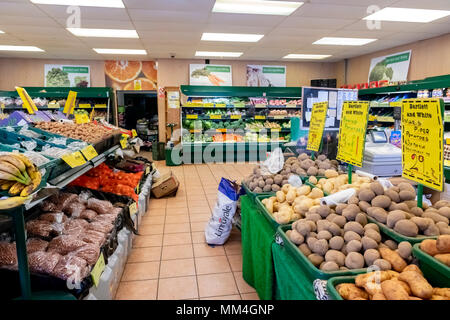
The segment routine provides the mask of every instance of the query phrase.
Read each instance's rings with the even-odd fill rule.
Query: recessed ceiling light
[[[0,29],[0,34],[4,34],[5,32],[1,30]]]
[[[219,52],[201,51],[196,51],[195,56],[206,57],[239,57],[244,53],[240,52]]]
[[[121,8],[125,8],[124,4],[123,4],[122,0],[30,0],[32,3],[39,4],[57,5],[74,6],[81,6],[100,7]]]
[[[147,51],[142,49],[107,49],[97,48],[93,48],[93,50],[100,54],[114,54],[133,55],[147,55]]]
[[[276,1],[254,0],[216,0],[215,4],[212,11],[222,13],[229,13],[252,14],[277,15],[283,15],[288,16],[300,7],[304,2]]]
[[[355,46],[359,46],[367,44],[376,41],[377,39],[354,38],[353,38],[331,37],[324,37],[317,41],[312,44],[323,45],[342,45]]]
[[[386,21],[407,22],[429,23],[430,22],[450,15],[450,11],[440,10],[421,9],[405,8],[400,8],[386,7],[364,18],[364,20]]]
[[[0,45],[0,51],[21,51],[40,52],[44,52],[44,50],[34,46],[24,46],[6,45]]]
[[[283,59],[324,59],[332,56],[330,55],[311,54],[289,54],[285,56],[284,55]]]
[[[78,28],[67,28],[67,30],[76,36],[83,37],[97,37],[120,38],[140,38],[135,30],[113,29],[100,29]]]
[[[206,41],[220,41],[241,42],[257,42],[265,35],[253,34],[245,34],[223,33],[203,33],[201,40]]]

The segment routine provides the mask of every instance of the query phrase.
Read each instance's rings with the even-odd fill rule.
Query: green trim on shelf
[[[73,87],[24,87],[24,88],[32,98],[40,97],[41,98],[67,98],[69,91],[73,91],[77,92],[77,98],[102,98],[107,99],[112,96],[112,88],[106,87],[91,87],[87,88]],[[0,91],[0,97],[19,97],[16,91]],[[40,92],[44,90],[47,92]]]
[[[180,89],[184,95],[194,97],[250,97],[295,98],[301,98],[302,91],[302,87],[255,87],[233,86],[198,86],[182,85]]]

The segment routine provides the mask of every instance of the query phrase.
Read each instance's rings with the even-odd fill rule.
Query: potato
[[[353,240],[361,241],[361,236],[357,233],[353,231],[348,231],[344,233],[344,239],[347,243]]]
[[[279,191],[281,189],[279,185],[275,184],[273,184],[272,187],[272,191],[275,192]]]
[[[262,193],[263,191],[263,189],[258,186],[259,187],[257,187],[252,191],[255,193]]]
[[[383,292],[383,294],[387,299],[388,300],[409,300],[409,295],[407,291],[405,289],[400,283],[400,281],[394,280],[387,280],[381,283],[381,287]]]
[[[294,188],[290,188],[287,194],[286,195],[286,201],[290,204],[292,204],[294,201],[296,197],[296,190]]]
[[[387,221],[386,223],[389,228],[394,228],[394,227],[397,222],[397,221],[406,219],[406,213],[403,211],[399,210],[396,210],[389,212],[387,216]]]
[[[364,287],[367,291],[368,284],[371,284],[380,283],[384,281],[388,280],[392,277],[391,276],[387,271],[375,271],[373,272],[365,273],[357,275],[355,279],[355,283],[357,287]],[[375,293],[368,292],[368,293],[373,295]]]
[[[332,169],[327,169],[329,170],[325,170],[325,176],[326,178],[330,178],[337,177],[338,176],[338,172]]]
[[[415,189],[411,184],[406,182],[403,182],[399,184],[398,184],[397,188],[398,187],[400,191],[398,192],[405,191],[409,191],[415,193]]]
[[[399,194],[400,200],[403,201],[414,200],[416,196],[415,192],[408,191],[404,190],[401,190]]]
[[[336,262],[332,261],[329,261],[324,263],[320,266],[321,271],[322,270],[328,272],[334,271],[338,271],[339,270],[339,266]]]
[[[380,255],[377,249],[369,249],[364,252],[364,259],[366,263],[367,266],[371,266],[375,260],[380,259]]]
[[[344,239],[342,237],[338,236],[333,236],[329,241],[329,247],[332,249],[337,250],[341,250],[344,244]]]
[[[444,223],[446,222],[440,222],[436,223],[436,225],[438,228],[441,235],[450,235],[450,227],[446,224]]]
[[[368,189],[363,189],[365,190],[361,190],[358,195],[359,199],[359,200],[368,202],[369,203],[376,195],[372,190]]]
[[[327,227],[327,230],[334,236],[341,236],[343,232],[341,228],[335,223],[334,222],[330,222]]]
[[[388,248],[392,250],[396,250],[398,247],[397,243],[395,241],[391,240],[386,240],[384,243]]]
[[[389,207],[391,203],[391,202],[390,198],[384,195],[379,195],[372,199],[371,204],[374,207],[379,207],[385,209]]]
[[[359,199],[356,195],[352,196],[347,202],[349,204],[356,204],[356,205],[358,204],[360,200]]]
[[[313,253],[308,256],[308,258],[312,264],[316,267],[320,265],[324,260],[324,258],[320,255]]]
[[[318,232],[317,237],[317,239],[321,239],[330,240],[332,238],[332,234],[330,232],[326,230],[321,230],[323,231]]]
[[[441,253],[450,253],[450,235],[442,235],[438,237],[436,241],[436,247],[440,254]]]
[[[328,241],[324,239],[320,239],[320,240],[315,241],[312,247],[310,247],[313,253],[320,254],[318,255],[324,256],[328,250],[329,249],[328,242]]]
[[[438,209],[438,213],[443,216],[447,218],[448,219],[450,219],[450,207],[442,207]]]
[[[424,232],[430,225],[434,224],[434,222],[432,219],[428,218],[417,217],[413,217],[409,220],[415,223],[418,227],[420,231]]]
[[[311,226],[305,221],[301,221],[297,223],[296,222],[295,227],[296,231],[304,237],[308,236],[311,230]],[[293,226],[294,228],[294,225]]]
[[[338,216],[336,217],[331,221],[340,227],[343,228],[344,226],[347,222],[346,218],[342,216]]]
[[[388,248],[379,248],[379,251],[381,255],[381,257],[390,263],[395,271],[400,272],[407,266],[407,264],[400,255],[396,252]]]
[[[357,287],[355,284],[351,283],[342,283],[338,285],[337,284],[336,289],[340,295],[344,300],[354,300],[360,298],[366,300],[369,298],[368,294],[363,290]]]
[[[432,211],[428,211],[423,213],[422,217],[427,218],[431,218],[435,223],[440,222],[444,222],[447,224],[449,224],[449,219],[443,216],[438,213]]]
[[[341,203],[337,205],[335,209],[336,213],[337,214],[341,215],[343,211],[348,205],[344,203]]]
[[[403,235],[410,237],[416,237],[418,234],[419,229],[415,223],[409,220],[404,219],[396,222],[394,229],[397,232]]]
[[[407,283],[411,289],[411,292],[416,296],[423,299],[430,299],[433,294],[433,288],[424,277],[420,274],[416,272],[412,271],[405,271],[399,275],[398,279]]]
[[[396,203],[400,202],[400,198],[398,193],[390,188],[384,192],[384,195],[388,196],[392,201]]]
[[[391,263],[388,261],[384,259],[376,259],[373,263],[373,265],[378,267],[379,269],[383,271],[390,270],[392,267]]]
[[[384,295],[383,293],[378,292],[376,293],[372,296],[371,300],[379,301],[380,300],[387,300],[387,299]]]
[[[286,194],[282,191],[278,191],[277,193],[276,191],[276,196],[278,201],[281,203],[286,201]]]
[[[411,255],[412,251],[412,247],[410,243],[406,241],[402,241],[404,242],[400,242],[397,249],[397,253],[404,259],[408,259]]]
[[[316,177],[314,176],[310,176],[308,180],[310,183],[316,185],[318,182]]]
[[[361,211],[366,212],[367,212],[367,209],[371,207],[371,204],[365,201],[360,201],[358,204],[359,207]]]
[[[449,300],[450,298],[450,288],[433,288],[433,295],[436,295],[448,298]]]
[[[418,207],[412,207],[414,208],[410,208],[409,212],[415,216],[420,217],[423,215],[423,209]]]
[[[360,251],[362,247],[362,243],[360,241],[356,240],[352,240],[346,244],[346,249],[348,253],[353,252],[358,252]]]
[[[359,269],[364,267],[364,258],[360,253],[356,252],[349,252],[346,257],[345,260],[345,266],[349,268],[350,269]]]
[[[377,225],[374,223],[369,223],[364,226],[364,230],[366,231],[370,229],[374,230],[375,231],[379,234],[380,232],[378,225]]]
[[[317,188],[313,188],[311,192],[308,196],[309,197],[314,199],[318,199],[324,197],[323,191],[321,189]]]
[[[432,295],[431,299],[429,300],[450,300],[446,297],[445,297],[437,295]],[[418,299],[420,299],[419,297]]]
[[[377,231],[374,229],[367,229],[366,231],[365,229],[364,236],[373,239],[377,244],[381,242],[381,234]]]
[[[362,246],[364,250],[364,251],[370,249],[374,249],[378,248],[378,243],[373,239],[369,237],[364,236],[361,241]]]
[[[303,243],[298,247],[301,252],[307,257],[312,254],[312,253],[307,244],[305,243]]]
[[[418,207],[417,206],[417,201],[415,200],[409,200],[402,202],[408,206],[408,208]]]
[[[411,271],[418,272],[419,274],[423,274],[419,267],[417,265],[412,264],[408,265],[408,266],[404,268],[402,272]]]
[[[404,211],[405,212],[409,212],[410,209],[406,203],[402,202],[403,203],[400,203],[392,205],[392,203],[390,207],[389,206],[389,211],[400,210]]]
[[[362,225],[357,222],[351,221],[349,222],[347,222],[344,227],[344,232],[350,231],[354,231],[355,232],[361,236],[364,235],[364,229]]]
[[[435,258],[444,264],[450,267],[450,253],[445,253],[447,254],[437,254],[433,257]]]
[[[265,185],[263,189],[263,192],[270,192],[272,189],[271,185]]]
[[[299,245],[303,243],[304,241],[304,237],[296,230],[291,230],[291,232],[289,236],[290,239],[294,244]]]
[[[310,193],[311,191],[311,187],[307,185],[304,185],[304,186],[297,188],[297,196],[306,195]]]
[[[317,221],[322,220],[322,219],[319,214],[309,213],[307,213],[305,217],[306,217],[306,220],[317,222]]]
[[[310,176],[316,176],[318,173],[318,168],[314,167],[309,167],[307,170],[307,175]]]
[[[358,213],[356,216],[355,221],[359,223],[360,225],[365,226],[367,224],[367,220],[366,215],[362,213]]]
[[[423,232],[425,236],[436,236],[440,234],[440,231],[438,227],[433,223],[434,224],[430,224],[428,228]]]
[[[367,209],[367,213],[368,215],[376,220],[381,223],[386,223],[387,219],[387,212],[382,208],[376,207],[372,207]]]
[[[375,194],[375,195],[379,196],[384,194],[384,189],[380,182],[373,182],[371,183],[370,184],[370,188]]]

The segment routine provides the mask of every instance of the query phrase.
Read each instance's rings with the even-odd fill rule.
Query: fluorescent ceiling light
[[[114,54],[133,55],[147,55],[147,51],[142,49],[107,49],[97,48],[93,48],[93,50],[100,54]]]
[[[123,4],[122,0],[30,0],[32,3],[39,4],[57,5],[74,6],[81,6],[98,7],[121,8],[125,8],[124,4]]]
[[[430,22],[450,15],[450,11],[440,10],[419,9],[407,8],[400,8],[386,7],[364,18],[364,20],[386,21],[407,22],[429,23]]]
[[[265,35],[253,34],[245,34],[223,33],[203,33],[201,40],[206,41],[220,41],[241,42],[257,42]]]
[[[218,52],[200,51],[196,51],[195,56],[208,57],[239,57],[244,53],[240,52]]]
[[[0,29],[0,34],[4,34],[5,32],[1,30]]]
[[[313,44],[322,45],[342,45],[355,46],[359,46],[367,44],[376,41],[377,39],[352,38],[333,37],[325,37],[321,39],[313,43]]]
[[[215,4],[212,11],[222,13],[230,13],[253,14],[276,15],[281,15],[288,16],[300,7],[304,2],[276,1],[254,0],[216,0]]]
[[[332,56],[330,55],[311,54],[289,54],[287,55],[282,58],[287,59],[324,59]]]
[[[0,51],[21,51],[40,52],[44,52],[44,50],[34,46],[24,46],[6,45],[0,45]]]
[[[67,28],[67,30],[76,36],[83,37],[96,37],[119,38],[140,38],[135,30],[113,29],[100,29],[78,28]]]

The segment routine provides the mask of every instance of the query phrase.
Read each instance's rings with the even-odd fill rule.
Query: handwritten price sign
[[[442,112],[444,104],[442,99],[409,99],[403,101],[401,126],[402,124],[402,163],[403,171],[402,176],[428,187],[439,191],[443,190],[444,177],[443,176],[443,151],[444,133]]]
[[[328,102],[323,102],[319,103],[314,103],[312,111],[309,132],[308,139],[307,150],[315,151],[318,152],[321,144],[326,119],[328,107]]]
[[[366,134],[367,125],[369,110],[369,102],[365,101],[345,101],[343,105],[342,116],[340,123],[338,146],[338,151],[336,159],[358,167],[362,167]]]

